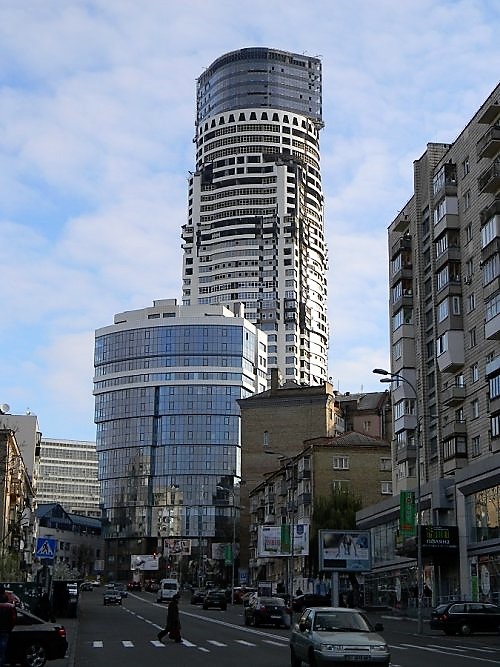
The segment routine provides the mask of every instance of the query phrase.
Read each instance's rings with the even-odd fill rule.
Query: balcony
[[[397,447],[396,454],[396,461],[398,464],[404,461],[411,460],[413,461],[416,460],[416,449],[415,444],[404,444]]]
[[[485,224],[492,218],[496,215],[500,213],[500,198],[496,198],[493,202],[486,207],[480,211],[480,218],[481,226]]]
[[[460,227],[460,222],[459,218],[458,213],[445,213],[437,222],[434,227],[434,234],[435,238],[439,237],[443,234],[445,230],[458,230]]]
[[[452,420],[443,425],[442,434],[443,440],[447,440],[454,437],[461,436],[465,436],[467,432],[466,421],[464,420]]]
[[[478,178],[478,188],[480,193],[497,193],[500,189],[500,160],[497,160],[490,165]]]
[[[437,358],[438,365],[439,369],[442,373],[447,372],[453,372],[460,369],[465,364],[465,355],[464,332],[460,330],[450,330],[447,332],[447,349],[440,353]]]
[[[406,234],[399,238],[396,242],[392,247],[391,252],[392,260],[401,252],[407,251],[411,251],[412,245],[412,239],[410,234]]]
[[[500,313],[485,322],[484,331],[485,339],[490,340],[500,340]]]
[[[489,105],[478,119],[477,122],[480,124],[489,124],[493,122],[500,114],[500,103],[495,102]]]
[[[500,150],[500,125],[496,125],[489,128],[488,130],[477,143],[476,147],[477,153],[477,158],[480,159],[484,157],[493,158]]]
[[[453,384],[443,387],[441,394],[442,403],[447,406],[451,406],[458,405],[464,401],[466,394],[466,390],[465,385],[458,385]]]

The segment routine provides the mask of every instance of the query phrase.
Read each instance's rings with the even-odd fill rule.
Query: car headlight
[[[343,645],[339,645],[328,643],[321,643],[320,646],[320,650],[323,652],[343,652],[344,648],[344,646]]]
[[[374,653],[384,652],[384,653],[388,652],[388,648],[387,644],[382,644],[378,645],[374,645],[371,647],[371,651]]]

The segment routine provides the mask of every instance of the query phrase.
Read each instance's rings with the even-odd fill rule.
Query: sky
[[[115,313],[150,306],[155,299],[175,298],[182,303],[181,225],[187,221],[187,175],[194,166],[194,126],[197,77],[222,53],[250,46],[264,46],[321,57],[323,66],[323,129],[320,137],[326,237],[329,249],[328,314],[330,325],[329,374],[335,389],[342,392],[379,391],[386,389],[371,372],[374,367],[389,367],[387,227],[413,194],[413,161],[422,155],[428,142],[452,143],[500,80],[500,3],[496,0],[287,0],[254,0],[250,3],[212,0],[0,0],[0,250],[0,404],[7,403],[12,414],[36,413],[43,436],[93,441],[93,350],[95,329],[112,324]]]

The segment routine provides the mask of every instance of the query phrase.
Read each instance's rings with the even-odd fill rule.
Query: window
[[[340,470],[349,470],[349,457],[347,456],[336,456],[334,457],[333,458],[333,469]]]
[[[465,210],[469,209],[471,205],[471,195],[470,190],[468,190],[463,194],[463,198],[464,210]]]
[[[464,177],[468,175],[470,171],[470,161],[469,156],[467,156],[462,163],[462,176]]]
[[[470,224],[466,226],[465,231],[466,243],[470,242],[472,239],[472,224]]]
[[[484,262],[483,267],[483,286],[487,285],[500,275],[500,255],[497,253],[491,257]]]
[[[488,378],[488,383],[489,395],[490,401],[500,397],[500,374],[492,377]]]
[[[370,431],[371,423],[369,420],[367,420],[363,422],[363,429],[365,432],[369,432]]]
[[[471,403],[471,410],[472,418],[476,420],[479,416],[479,401],[478,399],[474,399]]]
[[[474,363],[471,367],[471,377],[472,383],[477,382],[479,379],[479,370],[478,363]]]
[[[467,305],[468,311],[469,313],[475,310],[476,305],[475,298],[475,293],[472,293],[468,295],[467,300]]]
[[[476,346],[477,344],[477,340],[476,329],[475,327],[470,330],[469,331],[469,346],[472,348]]]
[[[392,495],[392,481],[382,481],[381,484],[381,494],[384,495]]]
[[[472,439],[471,443],[472,449],[472,456],[475,457],[480,455],[480,436],[474,436]]]
[[[448,317],[449,311],[449,303],[447,297],[446,299],[442,301],[438,304],[437,311],[437,316],[438,322],[442,322],[443,321]]]
[[[481,229],[481,248],[483,249],[496,238],[497,234],[497,218],[493,216]]]
[[[391,458],[386,457],[382,457],[381,459],[380,457],[380,471],[391,471],[392,467],[392,463]]]

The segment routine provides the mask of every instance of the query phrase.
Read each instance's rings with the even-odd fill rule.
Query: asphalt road
[[[147,593],[130,593],[121,606],[103,606],[101,588],[81,595],[78,620],[68,620],[69,653],[66,660],[49,663],[48,667],[138,667],[155,664],[165,664],[174,667],[289,667],[288,629],[246,627],[243,623],[242,606],[230,605],[225,613],[214,609],[204,611],[198,606],[191,605],[187,596],[180,603],[183,643],[158,642],[156,634],[164,625],[167,607],[157,603],[154,595]],[[486,667],[500,664],[500,635],[473,635],[469,637],[448,637],[441,633],[432,631],[425,625],[424,634],[420,636],[414,621],[371,614],[372,619],[385,623],[383,636],[391,647],[392,667]]]

